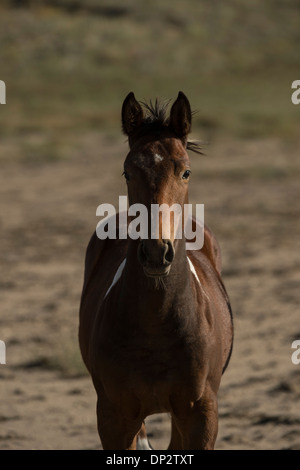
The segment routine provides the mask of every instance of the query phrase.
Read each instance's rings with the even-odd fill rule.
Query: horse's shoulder
[[[221,252],[219,244],[214,233],[208,226],[204,224],[204,230],[203,245],[201,249],[195,250],[188,250],[189,257],[195,258],[200,261],[203,256],[205,257],[217,272],[221,276]],[[192,227],[194,232],[196,232],[196,227],[197,221],[193,216],[192,223]]]
[[[220,276],[221,274],[222,266],[221,251],[220,246],[215,235],[211,229],[207,226],[205,224],[204,229],[204,243],[202,248],[202,252],[207,256]]]
[[[106,242],[106,240],[102,240],[98,238],[96,231],[92,234],[92,235],[87,246],[85,258],[86,268],[88,268],[91,263],[93,264],[98,258],[101,254],[104,249]]]
[[[126,256],[128,240],[117,238],[116,239],[112,238],[101,239],[97,236],[97,232],[95,230],[90,239],[86,250],[85,259],[85,282],[96,273],[101,272],[107,268],[107,273],[114,269],[114,266],[118,267],[120,263],[124,258]]]

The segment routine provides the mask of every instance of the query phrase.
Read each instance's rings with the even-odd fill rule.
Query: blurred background
[[[0,340],[5,341],[7,352],[6,365],[0,365],[0,448],[11,449],[92,449],[100,448],[96,428],[95,393],[81,361],[77,342],[78,312],[82,282],[85,248],[97,223],[96,208],[102,201],[117,204],[119,195],[126,194],[126,187],[121,175],[128,144],[121,132],[120,110],[125,96],[132,90],[138,100],[174,100],[180,90],[186,94],[195,113],[191,138],[202,139],[205,156],[191,155],[193,174],[190,189],[191,202],[205,203],[205,219],[216,234],[222,249],[224,281],[231,299],[235,319],[236,335],[233,357],[220,389],[220,428],[217,447],[221,449],[300,449],[299,425],[300,367],[291,362],[291,341],[300,338],[299,313],[299,148],[300,107],[291,103],[292,82],[300,78],[300,6],[298,0],[229,0],[217,4],[208,0],[126,0],[2,0],[0,8],[0,79],[6,83],[6,105],[0,105],[0,227],[1,233],[0,268]],[[164,448],[168,442],[168,417],[155,416],[149,419],[150,437],[155,448]]]
[[[13,134],[22,147],[22,151],[13,152],[14,158],[32,159],[36,153],[39,159],[72,157],[87,132],[93,131],[117,134],[121,103],[128,91],[133,90],[138,98],[146,100],[155,97],[170,99],[176,97],[178,90],[184,90],[199,113],[196,117],[194,129],[201,125],[201,133],[222,132],[228,136],[241,138],[274,136],[286,138],[297,137],[300,117],[296,106],[291,106],[291,84],[299,72],[299,6],[297,1],[255,0],[250,2],[230,0],[217,7],[209,1],[154,0],[141,2],[134,0],[123,2],[116,0],[2,0],[1,5],[1,79],[6,82],[9,106],[1,115],[1,135],[7,139]],[[40,143],[32,143],[29,137],[38,133]]]

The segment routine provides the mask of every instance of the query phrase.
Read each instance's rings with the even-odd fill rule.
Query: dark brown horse
[[[103,448],[107,450],[136,449],[137,437],[145,436],[144,419],[151,414],[167,412],[172,416],[172,431],[169,449],[213,449],[218,432],[218,416],[217,395],[222,375],[230,359],[233,339],[233,326],[229,300],[221,278],[220,250],[213,233],[205,226],[203,248],[198,250],[187,250],[185,237],[175,239],[175,226],[173,222],[167,239],[161,217],[158,239],[145,238],[109,239],[101,240],[94,233],[87,248],[83,291],[81,300],[79,338],[82,357],[91,376],[98,396],[97,407],[98,429]],[[165,109],[157,104],[140,106],[131,92],[125,99],[122,110],[123,131],[128,137],[130,150],[124,162],[124,175],[127,181],[129,204],[141,203],[150,211],[152,204],[178,204],[183,208],[188,202],[190,163],[187,149],[197,150],[197,145],[188,141],[192,116],[189,100],[180,91],[167,119]]]

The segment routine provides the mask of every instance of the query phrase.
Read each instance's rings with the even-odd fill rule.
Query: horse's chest
[[[102,379],[110,393],[114,395],[117,401],[122,401],[125,396],[134,395],[140,403],[147,407],[147,412],[169,411],[172,407],[170,403],[171,397],[178,394],[190,401],[196,400],[199,395],[204,375],[204,369],[198,347],[196,354],[193,348],[168,348],[166,344],[155,350],[147,347],[131,348],[121,348],[106,357],[106,364]]]

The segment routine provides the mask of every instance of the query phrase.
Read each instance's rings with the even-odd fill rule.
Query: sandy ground
[[[90,134],[81,152],[71,160],[35,163],[31,165],[9,161],[1,164],[0,181],[1,276],[0,281],[1,306],[0,321],[0,339],[6,343],[6,364],[0,365],[0,449],[101,449],[96,429],[95,394],[91,381],[80,363],[77,338],[79,301],[82,283],[85,248],[97,222],[96,207],[103,202],[117,203],[119,194],[126,194],[125,184],[121,176],[123,159],[128,147],[122,142],[111,143],[100,135]],[[205,203],[205,220],[218,236],[223,256],[223,277],[231,299],[235,324],[235,343],[230,365],[223,378],[219,395],[219,432],[216,449],[300,449],[300,366],[291,362],[291,342],[300,338],[299,307],[300,256],[299,235],[300,224],[299,143],[274,140],[260,141],[220,141],[207,148],[205,157],[191,154],[193,173],[190,189],[191,202]],[[151,441],[155,449],[165,449],[169,439],[169,417],[155,414],[146,421]]]

